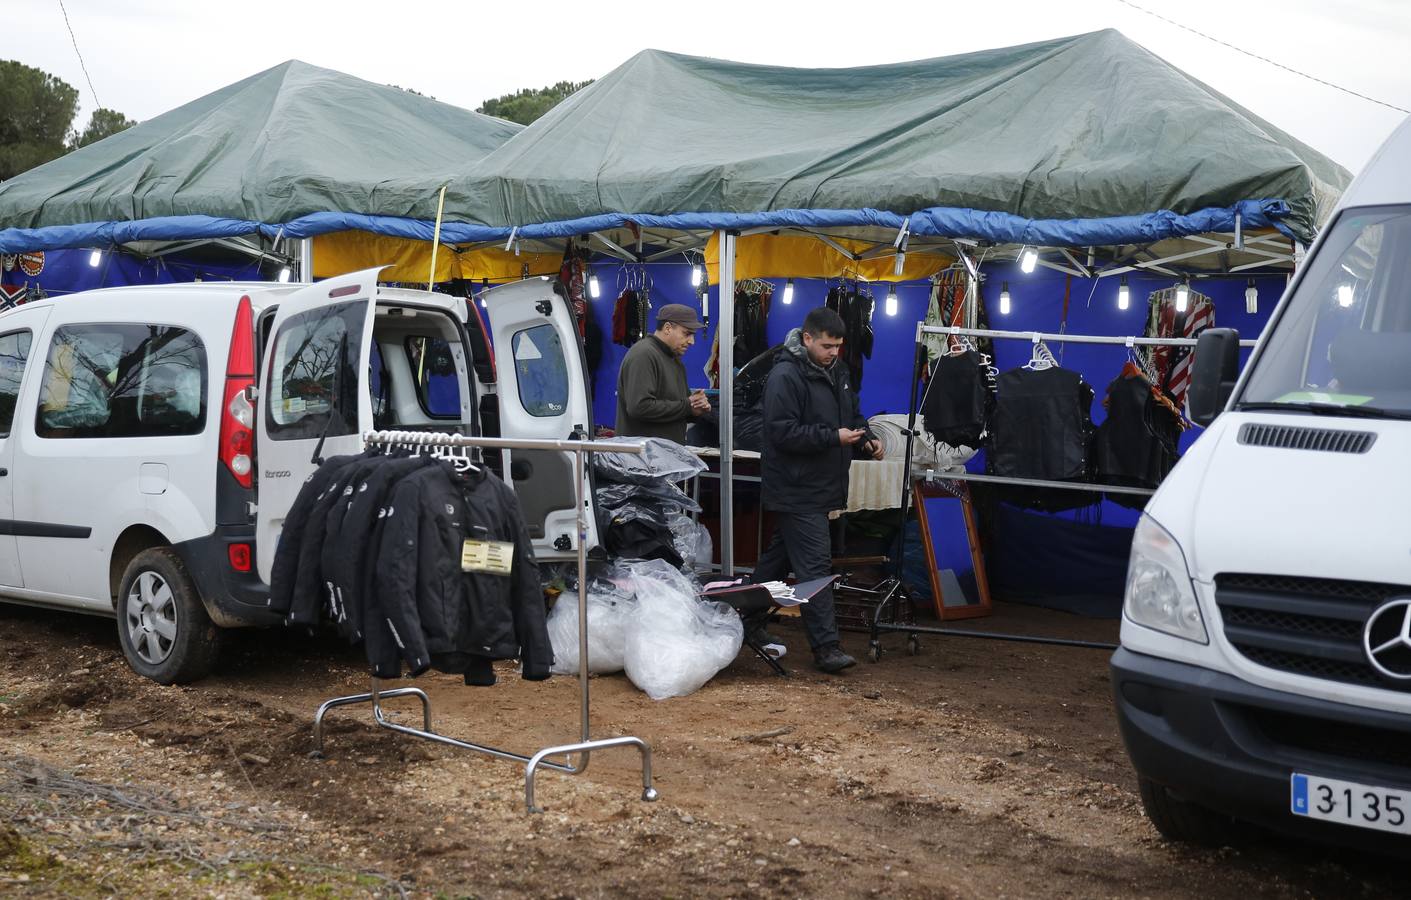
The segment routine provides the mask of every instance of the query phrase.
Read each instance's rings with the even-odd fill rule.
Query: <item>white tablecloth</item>
[[[850,471],[847,511],[896,509],[900,507],[903,484],[904,462],[899,459],[853,460]],[[719,448],[692,447],[691,451],[703,458],[719,458]],[[733,456],[740,459],[760,459],[760,453],[753,451],[735,450]]]

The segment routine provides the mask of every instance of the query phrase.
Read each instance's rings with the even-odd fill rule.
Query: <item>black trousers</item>
[[[831,531],[827,512],[811,513],[777,513],[777,527],[770,543],[755,568],[752,580],[756,583],[784,579],[791,571],[799,581],[823,577],[831,574]],[[801,606],[800,611],[810,645],[815,650],[840,640],[835,618],[833,591],[831,585]]]

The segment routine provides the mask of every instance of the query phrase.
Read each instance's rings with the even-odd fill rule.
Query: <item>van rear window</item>
[[[21,381],[32,340],[30,331],[19,331],[0,336],[0,437],[8,436],[11,429]]]
[[[534,417],[556,417],[566,413],[569,397],[569,382],[566,357],[557,330],[549,323],[516,332],[511,341],[520,401],[527,412]]]
[[[104,438],[185,435],[201,433],[206,418],[207,368],[204,346],[196,334],[181,328],[153,324],[105,323],[64,326],[56,329],[46,361],[36,418],[36,433],[43,438]]]
[[[266,429],[273,440],[303,439],[354,434],[358,427],[357,401],[359,386],[358,363],[368,301],[359,301],[327,305],[292,316],[280,326],[269,361],[269,401],[266,405]]]

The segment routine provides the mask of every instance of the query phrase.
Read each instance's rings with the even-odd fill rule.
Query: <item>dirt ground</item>
[[[1383,860],[1255,836],[1239,849],[1199,850],[1166,844],[1144,818],[1112,714],[1105,651],[926,636],[919,656],[906,656],[904,635],[890,635],[883,660],[831,678],[798,664],[792,678],[777,678],[747,652],[706,687],[687,698],[654,703],[621,676],[593,678],[593,737],[634,734],[652,743],[660,802],[643,804],[635,751],[600,751],[582,776],[543,773],[537,789],[544,815],[524,814],[523,767],[374,728],[367,706],[331,712],[325,755],[312,754],[312,714],[322,700],[367,689],[356,649],[286,632],[242,633],[229,649],[218,673],[195,686],[164,688],[138,678],[125,666],[111,621],[0,605],[0,893],[29,897],[361,897],[575,897],[788,896],[823,897],[1405,897],[1405,876]],[[523,752],[577,739],[578,684],[572,677],[524,683],[506,666],[494,688],[469,688],[443,675],[418,680],[433,698],[436,730]],[[1114,641],[1117,623],[1007,604],[973,627]],[[796,624],[776,627],[801,659],[806,643]],[[390,701],[400,722],[417,722],[415,702]],[[848,634],[844,646],[861,656],[866,637]]]

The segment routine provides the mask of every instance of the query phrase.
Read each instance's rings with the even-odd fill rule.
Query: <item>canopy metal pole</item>
[[[722,230],[719,234],[719,287],[720,297],[717,327],[719,339],[718,361],[720,374],[718,416],[720,440],[720,521],[721,568],[723,575],[732,576],[735,570],[733,539],[733,456],[734,310],[736,251],[737,232]]]
[[[298,281],[305,283],[312,283],[314,279],[313,274],[313,238],[299,239],[298,274]]]

